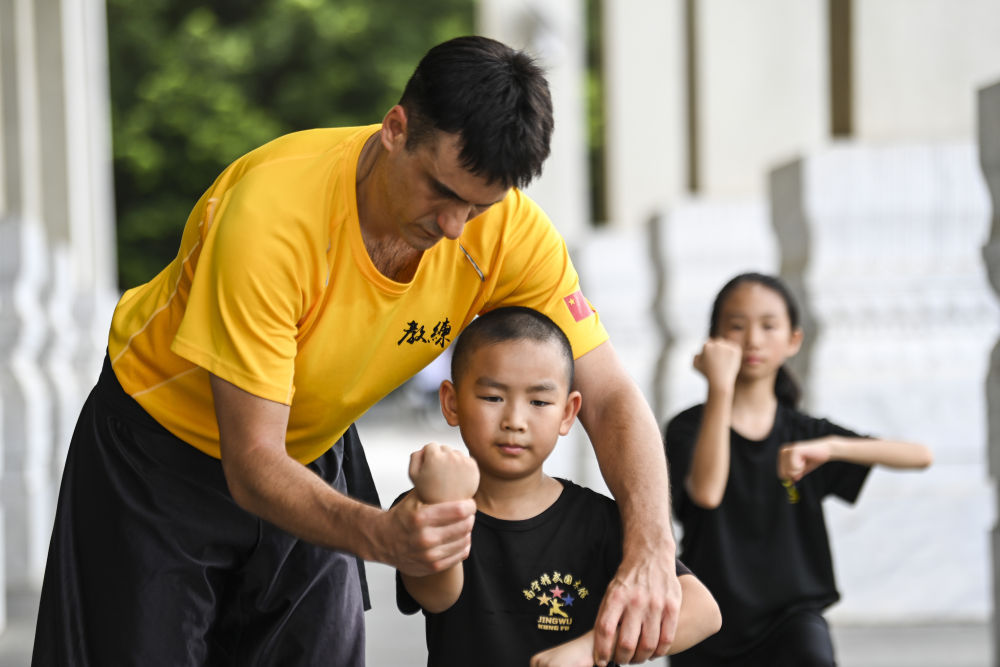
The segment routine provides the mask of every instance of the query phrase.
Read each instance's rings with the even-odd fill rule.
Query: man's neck
[[[385,276],[398,282],[408,282],[414,276],[422,254],[396,235],[382,205],[385,200],[384,194],[386,186],[382,169],[384,149],[380,141],[380,131],[376,131],[366,142],[357,161],[356,180],[357,206],[361,232],[366,250],[375,268]]]

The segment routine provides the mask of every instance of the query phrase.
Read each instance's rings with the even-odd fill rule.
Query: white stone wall
[[[774,172],[774,219],[787,280],[801,288],[812,319],[813,339],[806,362],[805,409],[862,433],[922,442],[934,449],[936,464],[924,473],[891,472],[876,467],[856,507],[849,509],[834,501],[827,504],[830,530],[844,601],[830,614],[833,619],[853,621],[984,619],[992,608],[985,583],[990,570],[986,536],[994,516],[992,491],[985,469],[986,417],[984,388],[989,351],[1000,327],[1000,311],[989,292],[979,253],[988,231],[988,202],[974,147],[966,143],[881,147],[842,145],[823,151]],[[933,571],[935,594],[929,595],[922,584]]]

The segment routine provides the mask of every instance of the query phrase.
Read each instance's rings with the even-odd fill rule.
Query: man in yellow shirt
[[[436,357],[477,314],[504,305],[522,305],[544,312],[566,332],[577,360],[577,388],[588,398],[580,415],[624,519],[624,558],[597,620],[595,661],[629,662],[667,653],[679,606],[665,462],[656,423],[639,390],[624,371],[597,314],[584,298],[563,241],[541,209],[518,190],[540,174],[552,133],[551,102],[544,76],[528,57],[492,40],[470,36],[436,46],[422,59],[399,101],[377,126],[302,131],[272,141],[231,163],[199,200],[188,219],[177,258],[151,281],[124,294],[113,316],[104,371],[82,412],[67,460],[42,594],[33,665],[364,664],[362,559],[383,562],[416,576],[446,569],[467,557],[475,505],[469,501],[425,505],[413,500],[381,511],[353,423],[364,411]]]

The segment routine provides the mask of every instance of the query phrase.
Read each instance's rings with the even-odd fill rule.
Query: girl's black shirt
[[[689,650],[706,656],[735,657],[753,648],[790,613],[803,608],[822,610],[839,599],[821,500],[831,493],[852,504],[856,500],[871,467],[842,461],[828,462],[804,477],[793,487],[786,487],[777,476],[777,453],[787,443],[819,438],[827,435],[860,436],[826,420],[814,418],[779,403],[771,433],[764,440],[752,441],[730,430],[730,473],[721,505],[711,510],[696,506],[687,495],[684,481],[689,469],[702,418],[703,404],[682,412],[668,423],[665,434],[666,453],[669,463],[673,510],[683,529],[679,556],[714,594],[722,613],[722,631]]]

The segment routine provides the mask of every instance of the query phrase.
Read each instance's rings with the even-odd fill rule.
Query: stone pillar
[[[585,73],[585,17],[581,0],[527,0],[513,4],[503,0],[481,0],[478,4],[478,32],[530,53],[546,72],[553,101],[555,124],[550,155],[544,166],[543,173],[526,191],[547,212],[573,252],[585,242],[591,219],[588,196],[584,83]],[[575,429],[554,451],[547,463],[547,470],[582,480],[593,457],[582,429]]]
[[[40,118],[36,41],[37,29],[35,3],[30,0],[0,0],[0,88],[3,154],[3,202],[0,208],[0,375],[0,399],[4,407],[2,436],[3,468],[0,485],[5,525],[3,533],[7,586],[25,586],[40,582],[51,527],[48,466],[52,447],[51,404],[40,357],[47,336],[46,315],[42,302],[48,275],[49,254],[41,221]]]
[[[480,33],[532,54],[546,71],[552,96],[555,120],[551,154],[545,164],[542,176],[528,188],[527,193],[544,208],[572,249],[589,228],[591,219],[587,194],[587,169],[584,80],[585,76],[585,17],[581,0],[527,0],[513,4],[503,0],[480,0],[479,5],[479,23]]]
[[[991,196],[990,234],[983,251],[987,274],[994,293],[1000,293],[1000,82],[978,92],[978,134],[980,165]],[[993,345],[986,385],[988,429],[988,464],[990,476],[995,484],[1000,477],[1000,338]],[[992,557],[993,645],[994,665],[1000,657],[1000,616],[995,611],[1000,608],[1000,524],[995,524],[992,530]],[[994,500],[994,512],[1000,513],[1000,508]]]
[[[766,172],[773,165],[822,146],[829,135],[827,3],[823,0],[699,0],[687,3],[692,9],[693,71],[688,104],[693,111],[692,190],[699,195],[716,198],[764,198],[766,194]]]
[[[683,0],[604,0],[602,4],[603,20],[606,160],[607,222],[610,226],[642,231],[652,215],[659,216],[688,190],[688,114],[686,82],[686,61],[685,4]]]
[[[852,3],[853,19],[854,136],[865,141],[908,141],[971,140],[975,132],[975,89],[1000,78],[1000,4],[993,0],[880,0],[876,2],[856,1]]]
[[[926,443],[935,451],[935,466],[919,474],[875,469],[856,507],[830,502],[827,515],[843,601],[831,611],[830,619],[848,622],[909,622],[986,618],[990,606],[984,582],[988,575],[986,535],[993,514],[983,458],[985,443],[984,361],[998,333],[998,308],[990,293],[978,251],[987,232],[988,202],[972,144],[955,143],[889,146],[838,145],[776,170],[772,175],[773,219],[781,250],[783,276],[802,293],[811,316],[805,338],[811,339],[804,385],[806,410],[861,433]],[[934,570],[936,595],[927,596],[923,583]]]
[[[109,94],[104,3],[81,0],[41,0],[37,3],[40,80],[42,84],[42,131],[41,153],[47,188],[42,210],[48,234],[53,272],[47,300],[48,321],[53,333],[44,358],[55,403],[55,443],[51,468],[57,482],[79,409],[96,379],[107,342],[108,322],[117,296],[115,272],[114,223],[111,166]]]
[[[700,200],[684,202],[672,207],[662,219],[654,221],[651,240],[656,264],[656,281],[655,316],[659,326],[661,346],[659,356],[651,355],[647,362],[655,365],[651,402],[661,426],[681,410],[706,400],[707,384],[692,366],[693,356],[699,352],[708,334],[710,310],[715,296],[723,285],[736,274],[748,271],[774,273],[777,265],[777,249],[770,229],[767,205],[757,202],[728,202]]]

